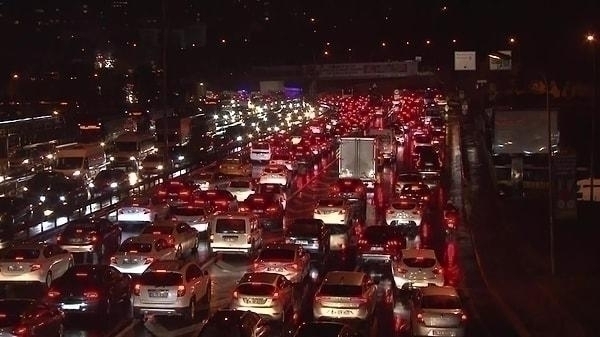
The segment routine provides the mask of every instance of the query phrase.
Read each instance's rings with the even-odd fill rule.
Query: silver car
[[[280,243],[282,244],[273,244],[263,248],[251,267],[251,271],[256,272],[262,272],[277,273],[283,275],[291,282],[297,284],[302,282],[309,275],[310,267],[310,255],[303,250],[300,245]]]
[[[241,202],[247,199],[250,195],[254,193],[255,188],[252,179],[248,178],[237,178],[233,179],[226,184],[225,189],[235,196],[237,200]]]
[[[294,295],[293,284],[286,279],[283,275],[275,273],[268,273],[260,272],[258,273],[247,273],[243,276],[234,290],[231,308],[238,310],[249,310],[269,319],[285,321],[292,318],[294,310]]]
[[[420,227],[422,222],[423,210],[419,205],[418,201],[408,198],[406,199],[398,199],[391,202],[386,212],[386,224],[394,226],[400,226],[404,227],[415,226]]]
[[[203,237],[208,237],[209,216],[213,213],[209,206],[205,206],[204,204],[197,205],[199,204],[190,203],[190,204],[183,205],[171,206],[170,213],[172,220],[186,223],[196,230],[197,230],[199,234],[205,236]]]
[[[400,259],[392,263],[393,272],[395,284],[398,289],[421,288],[431,285],[444,286],[444,274],[442,268],[435,255],[435,251],[431,249],[412,249],[406,249],[402,250],[402,254]]]
[[[49,286],[53,280],[63,275],[74,263],[72,254],[55,244],[40,242],[42,243],[27,243],[17,244],[2,250],[0,254],[0,281],[31,281],[42,282]]]
[[[144,272],[152,262],[160,260],[170,260],[176,258],[176,249],[173,245],[169,245],[166,239],[151,235],[141,235],[134,237],[130,237],[121,244],[116,254],[111,257],[110,264],[122,273],[133,274],[140,274]]]
[[[211,297],[211,279],[206,270],[202,270],[195,261],[165,260],[153,262],[146,271],[141,274],[139,282],[134,285],[133,298],[132,302],[134,317],[140,317],[147,315],[185,316],[190,321],[195,320],[199,310],[209,310]]]
[[[332,271],[327,273],[322,283],[316,293],[313,304],[313,314],[315,319],[357,319],[366,323],[371,323],[376,305],[376,286],[366,273],[362,272],[348,271]]]
[[[152,235],[166,239],[169,245],[173,245],[176,249],[177,258],[183,257],[187,253],[192,254],[196,253],[199,244],[198,231],[193,228],[185,222],[173,221],[164,221],[158,222],[145,227],[140,234]]]
[[[455,288],[446,286],[442,287],[434,286],[430,286],[420,289],[415,295],[413,301],[413,307],[411,311],[411,319],[412,331],[415,336],[447,336],[464,337],[467,323],[467,317],[459,296]]]

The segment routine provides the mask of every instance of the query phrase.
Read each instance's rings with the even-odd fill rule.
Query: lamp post
[[[592,53],[592,76],[593,80],[592,107],[591,130],[591,138],[590,161],[590,202],[594,201],[595,188],[594,183],[595,155],[595,134],[597,95],[597,85],[596,52],[596,44],[595,35],[590,33],[586,37],[586,41],[591,45]]]
[[[552,121],[550,107],[549,90],[549,83],[547,77],[544,75],[545,89],[545,106],[547,118],[547,137],[548,159],[548,196],[549,218],[550,254],[551,275],[555,276],[555,249],[554,245],[555,241],[554,236],[554,219],[553,186],[552,151]]]

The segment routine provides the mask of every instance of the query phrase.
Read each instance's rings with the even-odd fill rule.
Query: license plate
[[[419,282],[416,282],[412,283],[412,286],[415,287],[427,287],[428,285],[427,283]]]
[[[432,330],[431,332],[431,336],[454,336],[454,335],[453,331],[439,330]]]
[[[350,316],[354,315],[354,310],[348,309],[331,309],[330,312],[331,315],[336,316]]]
[[[237,241],[237,237],[223,237],[224,241],[229,242],[233,242]]]
[[[382,247],[372,247],[371,250],[374,251],[382,251],[385,249]]]
[[[8,271],[19,271],[23,270],[23,267],[21,266],[14,266],[10,265],[9,267],[8,265]]]
[[[268,270],[266,271],[282,272],[283,272],[283,268],[277,268],[271,267],[266,269]]]
[[[149,292],[149,297],[156,298],[164,298],[168,297],[168,291],[157,291],[155,292]]]
[[[81,305],[79,304],[62,304],[61,307],[64,310],[80,310]]]
[[[244,298],[244,303],[249,304],[261,304],[265,302],[267,302],[263,299],[255,298]]]
[[[128,265],[138,264],[137,263],[138,261],[136,260],[123,260],[123,264]]]
[[[306,240],[296,240],[295,243],[298,244],[308,244],[308,241]]]

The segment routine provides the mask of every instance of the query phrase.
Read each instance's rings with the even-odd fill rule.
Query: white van
[[[81,144],[69,144],[68,146],[57,146],[56,159],[53,168],[54,171],[62,173],[66,176],[83,180],[87,184],[95,177],[97,173],[106,168],[107,161],[104,149],[100,144],[91,144],[87,145]]]
[[[211,222],[210,248],[213,253],[232,254],[239,254],[252,255],[258,251],[262,245],[263,240],[262,235],[262,229],[259,224],[258,217],[251,213],[228,213],[214,216]]]
[[[148,154],[156,151],[154,135],[146,134],[141,134],[133,132],[129,132],[119,136],[114,142],[114,150],[109,159],[113,163],[117,165],[122,165],[134,161],[140,164]]]
[[[250,156],[250,160],[256,162],[270,161],[272,156],[272,150],[270,144],[267,142],[253,142],[251,145]]]

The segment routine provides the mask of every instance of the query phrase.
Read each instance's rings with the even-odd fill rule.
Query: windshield
[[[164,158],[162,157],[164,156],[156,155],[149,155],[142,161],[145,162],[162,162]]]
[[[321,288],[319,294],[322,296],[345,297],[357,297],[362,295],[362,287],[357,285],[332,284],[324,284]]]
[[[269,144],[267,143],[255,143],[257,144],[252,144],[252,149],[255,150],[255,149],[260,150],[269,150],[270,148]]]
[[[175,206],[171,208],[171,212],[173,215],[180,216],[204,216],[206,215],[206,211],[205,209],[200,207],[186,206]]]
[[[228,234],[229,233],[246,233],[246,221],[243,219],[217,219],[215,227],[215,231],[218,233]]]
[[[56,159],[55,168],[58,169],[78,169],[82,168],[84,159],[83,157],[60,157]]]
[[[182,274],[173,272],[163,272],[154,271],[150,272],[146,272],[142,273],[140,280],[143,285],[156,286],[174,286],[183,284],[183,278]]]
[[[264,249],[259,252],[258,260],[267,261],[293,261],[295,256],[295,251],[290,249],[279,249],[272,248],[268,249]]]
[[[13,260],[30,260],[37,259],[40,255],[40,250],[36,248],[13,248],[11,249],[7,249],[0,255],[2,259]]]
[[[95,180],[106,179],[117,178],[118,176],[122,171],[116,170],[102,170],[96,175]]]
[[[342,207],[344,203],[343,200],[339,199],[325,199],[327,200],[323,200],[319,201],[318,206],[319,207],[334,208],[338,208]]]
[[[231,181],[229,185],[230,188],[250,188],[250,182],[248,181]]]
[[[422,308],[427,309],[461,309],[461,305],[460,300],[458,296],[440,295],[427,295],[422,297],[421,304]]]
[[[144,243],[128,241],[124,241],[119,248],[119,252],[138,253],[150,253],[152,250],[152,244],[150,243]]]
[[[138,151],[138,146],[137,142],[133,141],[117,141],[119,142],[115,142],[115,147],[118,152],[134,152]]]
[[[407,202],[393,202],[392,205],[393,208],[397,210],[410,210],[415,208],[416,206],[416,204],[415,203]]]
[[[154,226],[149,226],[145,228],[142,232],[142,234],[165,235],[171,235],[173,231],[173,227],[165,226],[160,226],[152,225]]]
[[[435,266],[436,262],[436,260],[432,258],[414,257],[412,258],[405,258],[403,259],[403,263],[407,266],[411,268],[431,268]]]

